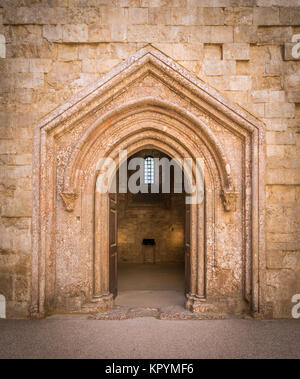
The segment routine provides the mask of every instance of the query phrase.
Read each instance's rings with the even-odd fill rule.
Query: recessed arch
[[[153,147],[179,159],[203,157],[206,171],[206,205],[193,207],[193,258],[191,264],[191,273],[193,284],[188,304],[190,310],[207,313],[240,313],[246,311],[262,315],[266,306],[263,286],[265,265],[264,240],[264,128],[261,122],[222,96],[151,46],[147,46],[85,90],[36,124],[34,138],[32,254],[32,298],[31,317],[42,317],[46,314],[57,311],[93,312],[112,306],[110,295],[107,291],[107,256],[104,248],[107,241],[107,197],[95,193],[98,159],[104,157],[112,157],[119,166],[118,155],[119,149],[127,149],[130,155],[144,147]]]
[[[205,145],[209,150],[213,158],[218,169],[223,188],[229,191],[233,191],[233,181],[231,175],[230,165],[222,150],[219,142],[215,136],[203,122],[190,113],[180,107],[169,102],[158,99],[147,97],[118,106],[118,108],[112,110],[93,123],[89,129],[85,133],[73,151],[65,178],[64,192],[68,193],[77,189],[76,176],[80,170],[78,167],[80,167],[85,155],[92,145],[106,132],[106,128],[109,128],[111,135],[115,134],[113,128],[115,123],[125,120],[132,115],[144,114],[146,112],[150,112],[154,114],[160,114],[165,116],[164,125],[164,129],[167,124],[172,124],[174,132],[176,127],[172,121],[176,120],[180,125],[182,134],[187,135],[187,131],[193,131],[192,138],[190,133],[188,139],[193,140],[199,139],[205,141]],[[161,133],[167,137],[168,133],[161,129]],[[153,118],[153,125],[158,121]],[[127,138],[129,134],[127,132],[124,138]],[[102,129],[97,133],[97,129]],[[90,137],[94,134],[94,138]],[[176,137],[172,136],[173,140]]]

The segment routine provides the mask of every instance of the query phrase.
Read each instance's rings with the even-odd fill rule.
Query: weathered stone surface
[[[43,214],[54,216],[47,225],[58,222],[57,233],[50,231],[45,243],[49,248],[45,255],[57,254],[58,262],[48,261],[47,294],[57,309],[79,311],[103,310],[112,306],[112,297],[104,297],[102,304],[84,303],[91,300],[93,248],[90,244],[93,238],[87,226],[93,224],[79,209],[92,213],[90,202],[94,190],[90,186],[86,195],[76,194],[73,212],[67,212],[56,186],[61,187],[66,167],[78,141],[98,118],[114,109],[122,109],[122,104],[147,98],[161,99],[189,112],[210,128],[220,143],[220,153],[210,156],[210,150],[205,150],[206,142],[199,142],[211,162],[224,155],[231,163],[231,173],[238,191],[242,193],[244,186],[248,186],[244,193],[252,196],[249,183],[241,183],[246,178],[251,182],[250,160],[251,151],[250,132],[235,126],[252,115],[263,121],[265,137],[261,131],[258,150],[261,154],[259,169],[266,153],[266,188],[256,195],[263,203],[253,209],[267,210],[266,235],[262,229],[255,253],[261,257],[261,288],[249,288],[251,280],[242,273],[250,272],[250,267],[241,267],[251,259],[251,244],[242,243],[242,237],[252,234],[242,229],[240,220],[258,220],[241,196],[236,197],[236,212],[225,212],[218,187],[214,196],[208,190],[208,221],[215,220],[215,227],[208,225],[207,248],[207,304],[190,298],[189,309],[200,312],[241,311],[242,291],[251,303],[251,292],[261,299],[260,312],[268,309],[270,317],[290,317],[290,297],[299,290],[299,270],[300,132],[300,83],[299,60],[292,51],[296,43],[292,41],[293,36],[300,33],[299,0],[87,0],[52,0],[47,2],[12,0],[0,2],[0,292],[7,296],[7,317],[26,317],[37,287],[30,282],[34,270],[36,240],[31,240],[31,223],[37,210],[36,182],[32,186],[32,175],[41,167],[33,153],[38,147],[33,125],[59,106],[66,105],[52,117],[60,121],[53,141],[48,138],[53,131],[46,132],[48,161],[44,162],[49,169],[40,178],[53,178],[44,184],[53,195],[53,200],[44,200]],[[151,114],[153,125],[159,121],[174,134],[168,141],[171,145],[176,139],[175,121],[179,115],[172,109],[173,120]],[[134,56],[133,66],[119,65],[151,42],[162,54],[150,50],[144,61]],[[228,123],[226,107],[230,101],[242,107],[239,121]],[[134,131],[131,122],[124,121],[111,140],[105,139],[113,149],[122,128]],[[115,77],[119,80],[104,91],[95,103],[90,103],[91,96]],[[133,111],[131,121],[140,122],[140,128],[146,127],[146,118]],[[217,102],[212,106],[204,94],[212,90],[208,86],[217,89],[213,96]],[[176,140],[191,143],[190,130],[185,137],[181,127],[181,133]],[[152,65],[145,62],[152,54],[160,58]],[[73,102],[68,100],[80,90],[86,91]],[[151,101],[144,110],[161,107]],[[34,318],[38,309],[34,303],[30,313]],[[212,170],[215,183],[219,183],[220,177]],[[89,179],[90,169],[86,167],[83,176]],[[200,86],[202,96],[191,93]],[[59,299],[53,301],[52,294],[59,292]],[[159,135],[159,143],[163,143],[165,136]],[[172,59],[166,63],[163,53]],[[112,71],[105,80],[100,77]],[[191,74],[200,78],[197,84]],[[93,86],[91,90],[83,90],[88,85]],[[262,201],[266,193],[266,205]],[[66,193],[73,193],[70,187]],[[79,241],[82,234],[86,237]]]
[[[211,76],[213,76],[234,75],[236,70],[236,63],[233,61],[222,61],[224,60],[216,61],[215,60],[209,61],[207,60],[204,65],[204,71],[206,75]]]
[[[293,30],[292,32],[292,27],[278,27],[274,26],[268,27],[263,27],[263,26],[258,28],[258,37],[257,42],[260,44],[270,44],[277,45],[284,44],[291,41]]]
[[[227,60],[249,60],[250,58],[250,44],[237,43],[233,43],[231,44],[224,44],[223,47],[223,58]]]
[[[253,23],[256,25],[278,25],[280,24],[279,17],[279,8],[275,7],[255,7],[253,10]]]
[[[87,42],[88,40],[88,29],[87,25],[83,24],[79,25],[65,25],[63,28],[63,42],[70,42],[74,43],[79,42]]]
[[[60,25],[45,25],[43,28],[43,37],[47,39],[47,40],[51,42],[55,42],[62,41],[63,31],[62,26]]]

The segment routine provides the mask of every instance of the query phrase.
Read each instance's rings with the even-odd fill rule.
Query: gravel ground
[[[141,358],[171,358],[175,359],[184,358],[190,359],[205,358],[300,358],[300,324],[299,320],[271,321],[241,320],[237,319],[222,320],[176,321],[159,320],[154,318],[139,318],[120,321],[109,321],[87,320],[85,316],[55,316],[39,321],[28,321],[0,320],[0,358],[126,358],[130,359]]]

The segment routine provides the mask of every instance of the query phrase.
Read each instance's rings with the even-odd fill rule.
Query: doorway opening
[[[112,247],[110,253],[110,266],[111,292],[115,295],[115,305],[134,307],[150,307],[161,308],[173,306],[184,307],[189,285],[189,251],[187,247],[189,243],[189,211],[185,203],[184,182],[182,177],[178,183],[178,178],[175,174],[175,166],[170,165],[167,169],[162,165],[156,163],[171,160],[169,156],[155,149],[144,149],[130,157],[123,165],[126,165],[128,189],[127,193],[121,193],[119,184],[117,195],[111,195],[110,230],[111,241],[118,241]],[[132,175],[138,170],[133,161],[142,163],[139,167],[141,171],[140,176],[136,181],[140,188],[136,193],[131,193]],[[170,192],[163,185],[165,175],[169,175]],[[181,191],[177,190],[181,185]]]

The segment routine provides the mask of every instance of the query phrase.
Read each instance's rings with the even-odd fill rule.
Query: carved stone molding
[[[61,193],[61,195],[64,205],[66,211],[71,212],[74,210],[75,202],[78,197],[78,194],[74,193]]]
[[[221,198],[223,203],[224,209],[227,212],[234,212],[236,209],[236,201],[238,194],[238,193],[230,191],[222,190],[221,193]]]
[[[265,209],[264,196],[264,126],[256,119],[204,83],[152,46],[146,46],[117,67],[48,115],[36,125],[34,137],[33,189],[34,197],[32,260],[31,317],[36,318],[52,312],[73,312],[73,303],[68,300],[71,294],[76,299],[80,288],[79,312],[106,310],[114,304],[109,292],[109,197],[97,190],[98,171],[100,159],[110,157],[119,165],[119,150],[127,150],[129,157],[142,149],[155,149],[181,161],[188,156],[194,160],[204,156],[205,170],[205,202],[191,205],[190,240],[191,251],[190,266],[190,294],[186,305],[192,312],[232,313],[233,306],[227,300],[232,294],[232,288],[236,289],[233,299],[238,313],[244,305],[244,296],[252,312],[260,313],[264,308],[264,277],[265,273],[264,218]],[[225,263],[227,268],[235,273],[222,289],[219,285],[226,274],[223,269]],[[221,200],[226,212],[236,211],[230,225],[226,226],[229,214],[218,211]],[[238,257],[239,264],[228,253],[234,248]],[[234,183],[239,185],[239,195],[234,190]],[[57,196],[57,188],[62,199],[64,208]],[[191,171],[191,179],[195,179],[197,172]],[[232,235],[235,227],[241,232]],[[241,196],[239,204],[237,208],[237,196]],[[218,233],[225,233],[219,240]],[[80,194],[80,206],[76,206]],[[215,203],[218,196],[219,206]]]

